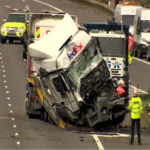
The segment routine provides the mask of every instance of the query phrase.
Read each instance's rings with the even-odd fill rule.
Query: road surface
[[[16,42],[15,44],[0,44],[0,96],[0,118],[1,122],[0,127],[0,149],[60,149],[98,149],[102,148],[106,149],[110,148],[113,149],[126,148],[124,147],[131,149],[132,147],[128,145],[128,137],[121,137],[124,136],[129,136],[127,135],[117,135],[122,138],[116,139],[118,138],[103,137],[91,134],[78,134],[60,129],[54,126],[39,120],[32,120],[28,119],[25,109],[25,97],[26,75],[26,64],[22,60],[22,51],[23,53],[22,45]],[[102,21],[102,22],[107,20],[104,17],[94,13],[91,11],[80,8],[80,7],[61,0],[41,0],[43,1],[35,0],[0,0],[0,6],[1,10],[0,17],[0,24],[2,24],[2,21],[13,8],[24,8],[27,4],[33,12],[39,12],[44,9],[51,10],[60,9],[65,11],[71,14],[77,15],[80,21],[79,23],[91,21],[95,22]],[[130,72],[132,83],[135,86],[138,82],[142,90],[147,90],[149,78],[148,77],[149,70],[149,65],[139,61],[133,59],[133,64],[130,68]],[[134,148],[149,148],[150,146],[146,140],[148,135],[143,136],[143,140],[144,145],[140,147],[134,146]]]

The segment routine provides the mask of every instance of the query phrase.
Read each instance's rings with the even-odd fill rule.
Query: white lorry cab
[[[122,3],[122,1],[118,4],[117,5],[115,9],[114,17],[116,22],[121,23],[125,24],[123,25],[128,25],[130,26],[129,31],[133,36],[133,30],[134,18],[136,13],[136,9],[138,8],[142,8],[140,5],[140,3],[130,2],[123,1]]]
[[[134,31],[133,36],[135,43],[135,47],[133,52],[133,56],[135,57],[139,57],[140,58],[144,55],[148,53],[148,43],[150,40],[150,9],[146,8],[139,8],[141,9],[137,9],[134,22]],[[149,59],[149,53],[147,56],[147,59]]]
[[[118,86],[118,82],[121,78],[122,79],[125,81],[125,85],[127,88],[127,92],[128,90],[128,83],[129,79],[128,66],[128,43],[127,45],[128,41],[129,26],[123,25],[119,23],[114,22],[114,20],[110,20],[112,21],[108,21],[108,23],[84,23],[84,27],[88,28],[87,29],[87,31],[91,37],[97,37],[97,39],[99,42],[101,49],[101,50],[103,57],[107,63],[114,85],[116,87]]]

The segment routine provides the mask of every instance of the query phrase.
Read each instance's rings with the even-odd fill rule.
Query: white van
[[[134,29],[133,36],[135,43],[135,48],[133,54],[134,57],[139,56],[137,57],[141,58],[143,54],[147,54],[148,46],[148,41],[150,41],[150,9],[146,8],[139,8],[141,9],[137,9],[134,21]],[[149,53],[147,56],[148,60],[149,58]]]
[[[137,7],[138,8],[142,8],[142,5],[141,7],[140,3],[123,2],[118,4],[117,5],[115,9],[114,17],[116,22],[123,23],[124,25],[128,25],[130,26],[129,31],[133,36],[133,29],[134,19]]]

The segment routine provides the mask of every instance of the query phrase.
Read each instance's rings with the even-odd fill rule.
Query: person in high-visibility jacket
[[[135,90],[134,91],[134,97],[132,98],[131,99],[129,103],[128,109],[131,111],[131,139],[130,144],[133,145],[134,140],[134,136],[135,122],[137,127],[138,140],[138,144],[141,145],[140,130],[140,121],[141,115],[143,110],[142,101],[140,98],[139,96],[138,98],[138,93],[137,89]]]
[[[132,48],[134,47],[134,40],[131,34],[132,33],[129,33],[128,40],[128,62],[130,66],[132,62],[131,49]]]

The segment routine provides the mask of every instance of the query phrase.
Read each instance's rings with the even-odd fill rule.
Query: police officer
[[[138,144],[141,145],[140,130],[140,121],[142,110],[143,110],[142,101],[140,98],[139,96],[138,98],[138,93],[137,89],[135,90],[134,91],[134,97],[130,100],[128,108],[131,112],[131,138],[130,145],[133,145],[134,140],[134,136],[135,122],[137,127],[138,140]]]

